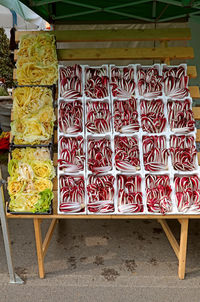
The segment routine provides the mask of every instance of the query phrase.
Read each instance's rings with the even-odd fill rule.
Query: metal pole
[[[1,179],[0,180],[0,213],[1,223],[3,235],[4,242],[6,255],[8,268],[10,279],[10,283],[19,284],[23,284],[24,282],[14,271],[12,258],[11,251],[10,241],[9,237],[7,219],[6,221],[5,211],[4,207],[5,207],[3,192],[3,188],[2,185],[6,182]],[[0,177],[1,175],[1,170],[0,172]]]

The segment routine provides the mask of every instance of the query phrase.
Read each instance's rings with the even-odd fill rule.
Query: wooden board
[[[57,213],[50,215],[16,215],[7,213],[6,216],[7,218],[16,219],[31,219],[35,218],[42,219],[55,219],[53,218],[60,219],[157,219],[185,219],[183,218],[192,219],[200,219],[200,215],[187,215],[183,214],[177,215],[179,214],[173,215],[148,215],[150,214],[142,215],[123,215],[119,214],[105,215],[96,215],[92,214],[86,215],[87,214],[80,215],[70,214],[72,215],[66,214],[67,215],[61,214],[57,214]]]
[[[193,47],[170,47],[166,48],[94,48],[72,49],[57,49],[58,61],[69,61],[76,60],[74,61],[83,60],[105,60],[103,61],[110,60],[134,60],[155,59],[162,60],[166,58],[175,59],[182,59],[182,60],[195,58],[194,57]]]
[[[196,137],[196,141],[199,142],[200,142],[200,129],[197,129]]]
[[[196,78],[197,76],[197,70],[196,66],[187,66],[187,75],[191,78]]]
[[[192,109],[193,111],[195,121],[196,120],[200,120],[200,107],[193,107]]]
[[[62,49],[57,49],[57,55],[59,61],[73,61],[88,60],[86,61],[95,60],[105,60],[103,61],[110,60],[142,60],[146,59],[163,60],[167,58],[172,59],[183,59],[181,60],[190,59],[194,59],[194,53],[192,47],[168,47],[166,48],[96,48]],[[17,59],[17,52],[15,49],[14,56],[15,62]]]
[[[200,120],[200,107],[192,107],[192,110],[194,115],[194,119],[196,120]]]
[[[115,41],[159,41],[182,40],[191,40],[191,32],[189,28],[172,28],[170,29],[118,29],[96,30],[61,30],[63,31],[56,30],[52,32],[46,31],[42,31],[42,33],[51,33],[55,35],[57,42],[92,42]],[[41,31],[17,31],[15,34],[15,41],[19,42],[21,36],[28,33],[35,34],[41,33]]]
[[[190,94],[193,99],[199,99],[200,98],[200,94],[199,87],[197,86],[189,86],[189,88]]]

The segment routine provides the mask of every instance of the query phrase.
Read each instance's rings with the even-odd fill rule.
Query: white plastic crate
[[[166,138],[166,148],[170,149],[170,135],[181,135],[181,133],[175,133],[170,128],[168,121],[168,117],[167,104],[170,99],[164,95],[164,90],[162,90],[162,96],[148,99],[138,95],[137,87],[135,91],[136,104],[138,115],[139,127],[140,125],[139,131],[128,133],[123,133],[115,131],[114,124],[114,104],[116,100],[122,101],[126,101],[129,99],[121,99],[112,96],[111,87],[108,87],[109,95],[108,97],[101,99],[92,99],[85,96],[81,99],[83,106],[84,117],[83,118],[83,131],[80,133],[75,135],[71,135],[72,137],[76,137],[79,135],[83,135],[85,142],[85,149],[86,153],[85,170],[77,174],[80,175],[84,175],[85,181],[85,194],[86,209],[84,213],[99,215],[105,215],[105,213],[91,213],[87,209],[88,200],[87,191],[88,178],[92,173],[89,171],[87,166],[88,162],[88,140],[91,138],[99,139],[103,137],[109,137],[111,142],[112,156],[112,168],[109,172],[99,174],[102,175],[112,174],[115,178],[114,186],[115,190],[114,201],[114,212],[107,214],[139,215],[144,214],[153,215],[156,213],[149,212],[147,208],[146,193],[145,178],[147,174],[160,175],[169,175],[170,179],[170,185],[172,189],[171,197],[172,203],[172,211],[165,215],[177,214],[181,214],[178,210],[176,205],[175,198],[174,175],[191,175],[195,174],[199,176],[199,169],[197,157],[196,158],[196,169],[192,171],[178,171],[173,168],[170,154],[168,157],[168,161],[167,170],[154,172],[146,171],[144,167],[142,147],[142,138],[144,135],[151,136],[160,136],[164,135]],[[144,211],[136,213],[125,213],[119,212],[118,206],[118,202],[117,179],[118,175],[141,175],[142,181],[142,188]],[[116,136],[126,136],[128,137],[133,136],[137,137],[139,150],[140,164],[140,170],[131,173],[122,172],[116,169],[114,160],[115,154],[115,149],[114,140]],[[141,126],[141,113],[140,102],[144,99],[150,101],[160,99],[162,99],[164,106],[164,115],[167,121],[164,131],[160,133],[149,133],[143,130]],[[109,104],[111,115],[112,115],[110,132],[97,134],[95,133],[90,133],[85,126],[87,119],[87,103],[96,101],[99,102],[106,102]],[[164,65],[142,66],[138,64],[136,65],[128,65],[127,67],[133,66],[134,70],[134,80],[137,85],[137,71],[141,68],[149,68],[156,67],[160,76],[162,73],[162,69]],[[110,76],[111,69],[115,65],[104,65],[100,66],[97,66],[97,68],[105,67],[106,74]],[[85,83],[85,69],[90,66],[85,65],[82,66],[83,74],[83,90]],[[196,128],[195,131],[186,134],[186,136],[192,136],[196,139]],[[64,134],[60,132],[58,126],[58,142],[60,137]],[[180,101],[184,101],[185,99],[189,99],[192,106],[192,100],[189,95],[188,97]],[[66,174],[58,170],[58,179],[59,175]],[[59,198],[58,201],[58,212],[61,213],[59,210]],[[155,215],[162,215],[160,212]],[[74,101],[70,99],[65,101]],[[68,134],[64,136],[71,137]],[[96,68],[95,66],[91,66],[92,68]],[[189,210],[186,214],[190,214]],[[75,214],[82,214],[82,212]],[[175,102],[175,99],[171,100]],[[59,184],[58,186],[58,192],[59,190]],[[120,67],[124,68],[125,66]]]

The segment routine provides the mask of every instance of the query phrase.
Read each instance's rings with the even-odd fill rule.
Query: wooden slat
[[[54,144],[57,144],[58,140],[57,139],[57,130],[55,130],[54,133]]]
[[[13,80],[16,80],[17,78],[17,69],[15,69],[17,68],[13,69]]]
[[[71,61],[76,60],[74,61],[85,60],[120,60],[126,59],[132,60],[139,59],[137,60],[148,59],[157,59],[164,60],[165,58],[174,59],[190,59],[194,58],[194,53],[192,47],[170,47],[166,48],[90,48],[68,49],[57,49],[58,61]],[[14,56],[15,62],[17,59],[17,50],[15,50]]]
[[[57,181],[57,177],[54,177],[53,182],[53,191],[57,191],[58,187]]]
[[[57,51],[58,55],[58,60],[63,61],[74,60],[78,61],[79,60],[114,60],[114,59],[118,60],[128,59],[132,60],[139,59],[160,59],[162,60],[166,58],[175,59],[190,59],[194,58],[193,48],[189,47],[169,47],[167,48],[105,48],[73,49],[60,49]]]
[[[77,215],[73,214],[69,215],[60,214],[48,215],[39,215],[30,215],[26,214],[22,215],[17,215],[6,213],[6,217],[12,219],[31,219],[35,218],[46,219],[55,219],[53,218],[60,219],[119,219],[127,219],[125,220],[132,219],[158,219],[158,215],[147,215],[149,214],[143,215],[121,215],[117,214],[107,215],[97,215],[93,214],[89,215]],[[181,214],[176,214],[174,215],[161,215],[160,214],[159,219],[182,219],[186,218],[191,219],[200,219],[200,215],[195,215],[189,214],[191,215]]]
[[[199,142],[200,142],[200,129],[197,129],[196,137],[196,141]]]
[[[196,78],[197,76],[197,70],[196,66],[187,66],[187,75],[191,78]]]
[[[198,159],[198,163],[200,166],[200,152],[197,153]]]
[[[58,155],[59,154],[55,153],[53,155],[53,164],[56,168],[57,165],[57,161]]]
[[[197,86],[190,86],[189,89],[191,97],[195,99],[199,99],[200,97],[199,87]]]
[[[56,40],[58,42],[92,42],[115,41],[159,41],[182,40],[191,40],[191,32],[189,28],[173,28],[171,29],[119,29],[97,30],[61,30],[63,31],[56,30],[50,33],[55,34]],[[26,31],[17,31],[14,38],[18,43],[21,36],[28,33],[35,34],[41,33],[41,31],[30,31],[32,32]],[[50,32],[46,32],[42,31],[42,33],[48,33]]]
[[[16,48],[14,51],[14,61],[16,62],[18,58],[18,50]]]
[[[58,56],[58,60],[63,61],[76,60],[74,61],[83,60],[115,60],[128,59],[133,60],[138,59],[142,60],[143,59],[160,59],[162,60],[166,58],[175,59],[190,59],[194,58],[194,52],[192,47],[169,47],[167,48],[93,48],[71,49],[58,49],[57,52]]]
[[[193,111],[195,121],[196,120],[200,120],[200,107],[193,107],[192,109]]]

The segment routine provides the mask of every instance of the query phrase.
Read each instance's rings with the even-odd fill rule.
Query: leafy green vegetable
[[[9,174],[11,177],[15,177],[17,173],[18,164],[18,160],[12,159],[11,159],[8,164],[8,170]]]
[[[51,190],[47,189],[38,194],[34,193],[20,193],[15,195],[17,196],[11,196],[11,201],[10,199],[9,207],[10,211],[16,212],[20,212],[43,213],[48,211],[51,203],[51,201],[53,198],[53,194]]]
[[[39,193],[40,197],[40,198],[36,204],[35,205],[35,212],[47,212],[49,209],[51,202],[51,201],[53,198],[53,194],[51,190],[47,189]]]

